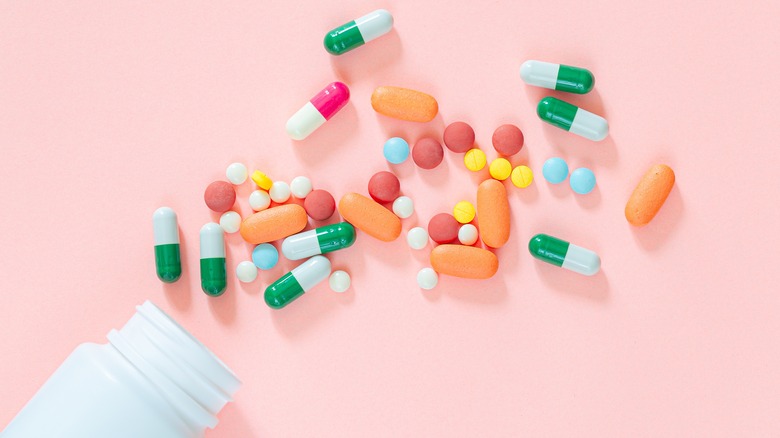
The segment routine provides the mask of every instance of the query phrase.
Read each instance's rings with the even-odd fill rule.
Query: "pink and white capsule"
[[[303,140],[335,115],[348,102],[350,94],[348,87],[344,83],[338,82],[333,82],[327,86],[317,94],[299,110],[287,121],[286,128],[288,135],[295,140]]]

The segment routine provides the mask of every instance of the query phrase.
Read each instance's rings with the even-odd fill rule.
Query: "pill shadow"
[[[375,81],[380,72],[390,66],[397,65],[397,60],[402,56],[402,42],[395,28],[387,34],[364,45],[342,55],[330,55],[331,68],[338,80],[342,81],[348,84],[356,83],[362,80]]]
[[[604,140],[596,142],[586,139],[551,125],[541,120],[537,115],[536,119],[542,124],[542,131],[545,139],[557,149],[568,154],[581,155],[593,160],[597,165],[610,168],[616,166],[618,159],[618,152],[611,128],[610,133]],[[596,89],[585,95],[580,95],[565,93],[534,87],[528,87],[527,96],[534,106],[534,111],[542,97],[551,96],[570,103],[601,116],[610,121],[599,93]]]
[[[506,301],[508,296],[506,281],[503,275],[497,274],[491,278],[486,280],[465,279],[443,275],[439,275],[439,282],[436,288],[430,291],[425,291],[424,298],[434,301],[439,299],[444,296],[477,305],[500,305]]]
[[[544,284],[555,291],[563,294],[569,296],[586,299],[598,303],[606,303],[610,298],[609,284],[603,268],[594,276],[586,276],[537,260],[533,260],[535,269]]]
[[[290,139],[290,146],[299,161],[304,162],[307,168],[314,170],[322,166],[331,157],[336,157],[335,150],[349,143],[349,139],[356,135],[358,123],[358,116],[354,105],[351,101],[331,119],[305,139],[300,141]]]
[[[190,272],[187,249],[188,245],[186,234],[179,230],[180,244],[180,258],[182,269],[182,276],[174,283],[162,283],[165,296],[168,303],[178,310],[183,311],[187,310],[191,307],[192,297],[191,278],[199,278],[199,272]]]
[[[684,213],[684,205],[681,192],[679,188],[679,184],[676,182],[666,201],[659,211],[650,223],[642,227],[636,227],[627,223],[631,230],[635,240],[644,249],[650,251],[654,251],[661,247],[676,231]]]
[[[430,169],[417,168],[417,171],[423,181],[429,186],[440,187],[447,185],[449,181],[450,169],[446,159],[443,159],[441,163],[437,167]]]
[[[236,314],[237,292],[235,285],[238,281],[235,275],[235,269],[230,270],[230,264],[229,262],[227,275],[228,285],[225,292],[221,295],[217,297],[207,297],[211,314],[223,325],[231,325],[235,320]]]
[[[580,207],[587,209],[592,209],[597,207],[601,202],[602,197],[600,189],[598,183],[590,193],[584,195],[578,194],[572,191],[572,193]]]
[[[386,161],[387,170],[399,177],[399,179],[403,179],[409,177],[414,174],[415,165],[412,160],[410,156],[405,162],[398,164],[392,164]],[[401,189],[401,194],[406,196],[413,197],[403,192],[403,183]]]
[[[570,187],[568,181],[568,177],[567,180],[557,184],[548,183],[545,179],[545,182],[549,188],[550,193],[557,198],[561,199],[572,195],[573,193]]]
[[[374,112],[376,119],[385,138],[400,137],[407,141],[410,147],[410,151],[413,151],[414,145],[418,140],[427,137],[435,139],[442,144],[446,154],[449,150],[443,144],[442,139],[442,135],[445,125],[440,111],[438,112],[434,119],[428,122],[413,122],[395,119]],[[410,152],[410,154],[409,160],[414,161]]]
[[[332,270],[343,270],[349,273],[352,283],[349,289],[341,294],[331,291],[327,279],[308,292],[299,297],[282,309],[271,309],[264,303],[263,307],[270,312],[272,322],[277,332],[288,339],[295,339],[304,336],[329,319],[334,317],[338,309],[354,302],[361,285],[356,279],[366,278],[363,257],[364,252],[359,246],[360,239],[353,246],[341,251],[350,251],[348,260],[344,254],[333,253],[325,256],[331,260]],[[293,266],[286,268],[285,273],[301,262],[295,261]],[[367,236],[363,238],[371,238]]]
[[[513,190],[515,193],[515,197],[521,200],[525,204],[533,204],[538,200],[539,196],[538,182],[536,180],[536,176],[534,176],[534,181],[528,186],[524,188],[518,188],[513,185],[511,187],[508,187],[508,190]]]

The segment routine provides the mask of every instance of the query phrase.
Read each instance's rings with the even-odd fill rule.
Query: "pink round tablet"
[[[524,136],[521,130],[513,124],[505,124],[498,127],[494,132],[492,138],[493,145],[497,152],[505,156],[510,156],[519,152],[524,144]]]
[[[310,192],[304,200],[304,208],[307,214],[314,220],[325,220],[331,217],[335,211],[336,206],[334,198],[328,191],[317,189]]]
[[[425,169],[433,169],[441,163],[443,159],[443,149],[440,143],[436,140],[432,138],[422,138],[415,143],[412,152],[412,156],[415,163],[419,167]]]
[[[457,239],[460,225],[452,215],[447,213],[441,213],[434,216],[429,222],[428,227],[428,231],[430,238],[439,244],[445,244],[453,242]]]
[[[376,201],[380,203],[390,203],[400,196],[400,183],[397,177],[393,173],[386,171],[382,171],[373,175],[369,181],[368,186],[368,191],[371,197]]]
[[[204,198],[205,202],[210,210],[220,213],[228,212],[235,202],[236,194],[233,185],[224,181],[214,181],[205,189]]]
[[[446,127],[443,136],[444,144],[452,151],[458,153],[464,153],[473,148],[475,139],[475,133],[471,126],[464,122],[454,122]]]

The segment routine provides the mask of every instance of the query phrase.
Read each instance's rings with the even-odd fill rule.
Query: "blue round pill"
[[[564,181],[568,175],[568,165],[562,158],[554,157],[545,161],[542,171],[544,177],[550,184],[558,184]]]
[[[262,243],[255,247],[252,253],[252,261],[260,270],[268,270],[273,268],[278,263],[279,257],[278,251],[272,244],[266,243]]]
[[[397,137],[393,137],[386,141],[383,148],[383,154],[387,161],[393,164],[399,164],[405,162],[409,156],[410,152],[409,144],[404,139]]]
[[[578,168],[573,171],[570,178],[570,185],[573,191],[579,194],[588,194],[593,190],[596,184],[596,179],[594,174],[589,168]]]

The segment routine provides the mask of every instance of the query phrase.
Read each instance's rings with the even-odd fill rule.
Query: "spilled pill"
[[[340,55],[359,47],[391,31],[393,26],[393,17],[387,10],[379,9],[342,25],[328,32],[324,39],[324,46],[327,51],[334,55]]]
[[[625,210],[625,216],[629,223],[635,226],[642,226],[647,224],[654,218],[665,202],[675,183],[675,175],[673,170],[668,166],[664,164],[658,164],[650,168],[636,187],[626,205]]]
[[[300,231],[306,226],[308,220],[304,208],[296,204],[287,204],[271,208],[252,214],[243,221],[239,230],[241,235],[247,243],[256,244],[269,242],[287,237]]]
[[[503,184],[497,180],[489,179],[481,183],[478,188],[477,195],[477,215],[479,219],[479,229],[483,242],[488,246],[494,248],[500,248],[508,241],[510,233],[510,213],[506,190]]]
[[[484,279],[492,277],[497,271],[499,263],[496,255],[489,251],[478,247],[458,245],[445,245],[438,246],[431,251],[430,257],[430,261],[433,268],[438,273],[462,278],[479,279]]]
[[[523,81],[530,85],[566,92],[580,94],[585,94],[592,90],[595,81],[591,72],[583,68],[534,60],[529,60],[524,62],[521,66],[520,74]]]
[[[375,201],[362,195],[355,193],[348,193],[343,196],[339,202],[338,207],[339,212],[344,219],[358,229],[375,238],[387,242],[395,240],[401,234],[401,220],[392,212]]]
[[[434,97],[419,91],[399,87],[387,86],[383,86],[375,89],[371,97],[371,104],[373,109],[377,112],[388,117],[407,121],[418,122],[428,122],[434,119],[438,112],[438,104]]]
[[[289,136],[295,140],[303,140],[330,119],[347,104],[350,94],[348,87],[344,84],[340,82],[334,82],[326,86],[299,110],[289,118],[286,126],[286,130]]]

